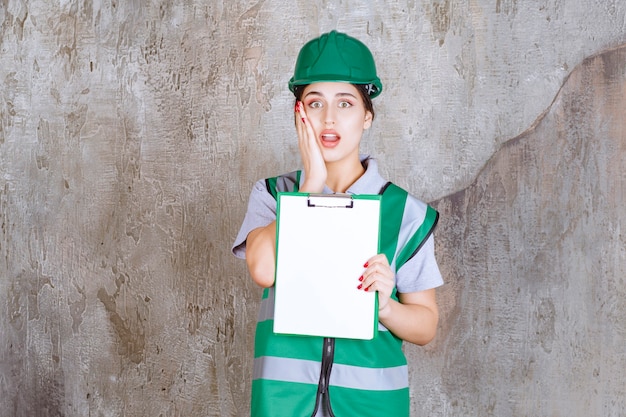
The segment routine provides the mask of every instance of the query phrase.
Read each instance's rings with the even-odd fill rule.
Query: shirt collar
[[[379,192],[387,182],[379,174],[377,161],[368,155],[362,154],[360,157],[361,162],[365,169],[365,173],[354,182],[346,191],[347,194],[375,194]],[[323,193],[328,194],[332,194],[335,192],[329,188],[325,184]]]

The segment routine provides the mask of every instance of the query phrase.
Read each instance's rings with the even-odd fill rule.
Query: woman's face
[[[359,146],[363,131],[371,126],[373,114],[365,109],[362,97],[356,87],[352,84],[339,82],[321,82],[308,85],[303,91],[301,99],[308,119],[311,123],[321,149],[325,162],[338,162],[351,157],[359,158]]]

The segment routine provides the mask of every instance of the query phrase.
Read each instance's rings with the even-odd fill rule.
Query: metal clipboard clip
[[[307,201],[307,206],[310,207],[338,208],[354,208],[354,200],[350,194],[309,194]]]

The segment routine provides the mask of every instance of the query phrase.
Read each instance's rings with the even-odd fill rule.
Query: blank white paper
[[[278,195],[279,203],[277,240],[276,293],[274,319],[274,331],[278,333],[360,339],[373,339],[376,325],[376,293],[358,290],[359,278],[364,270],[364,263],[378,252],[380,213],[380,196],[363,196],[359,198],[317,197],[316,204],[322,204],[325,200],[336,207],[317,206],[309,207],[307,193],[287,193]],[[346,203],[351,201],[353,208],[346,208]]]

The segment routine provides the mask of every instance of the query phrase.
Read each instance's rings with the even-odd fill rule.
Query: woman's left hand
[[[390,266],[386,255],[382,254],[378,254],[368,260],[365,266],[366,268],[361,278],[361,282],[357,288],[369,292],[374,291],[378,291],[379,311],[385,309],[388,304],[395,285],[395,275]]]

